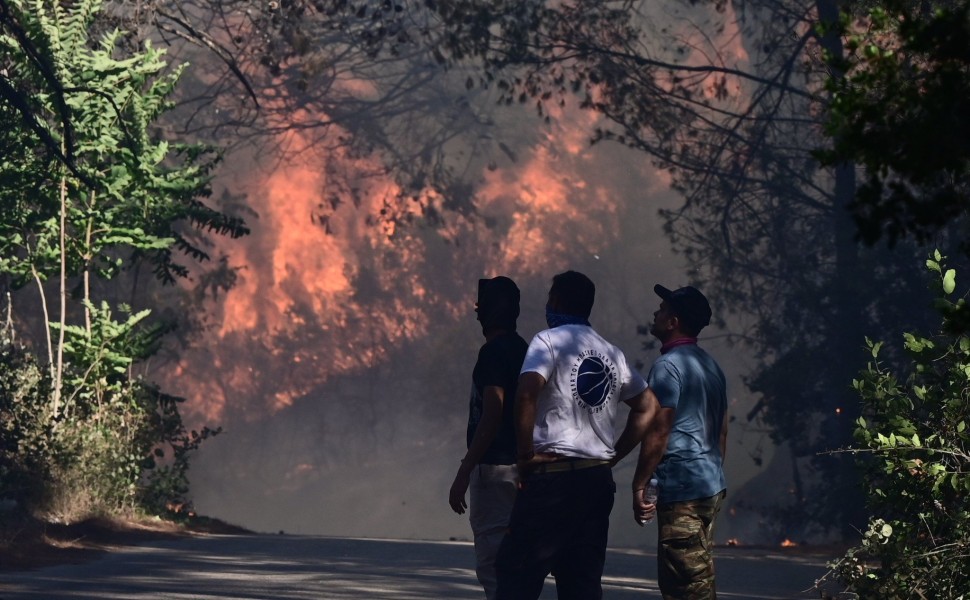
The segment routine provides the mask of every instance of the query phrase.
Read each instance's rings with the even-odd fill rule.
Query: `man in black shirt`
[[[514,401],[519,373],[528,345],[516,331],[520,293],[515,283],[505,276],[479,280],[476,311],[486,342],[481,348],[474,368],[467,431],[467,450],[450,489],[449,504],[456,513],[463,514],[468,507],[464,493],[470,488],[470,522],[474,536],[477,561],[476,571],[488,599],[494,599],[496,587],[495,557],[506,531],[517,490],[517,457],[514,424]]]

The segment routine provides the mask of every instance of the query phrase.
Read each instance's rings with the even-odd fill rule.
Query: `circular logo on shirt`
[[[609,399],[613,396],[617,387],[617,376],[615,367],[609,357],[592,350],[581,353],[576,364],[571,371],[571,386],[574,397],[581,406],[591,412],[599,412],[605,408]]]

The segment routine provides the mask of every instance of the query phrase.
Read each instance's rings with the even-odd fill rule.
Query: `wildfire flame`
[[[252,420],[287,407],[335,374],[353,372],[379,363],[393,347],[424,335],[432,318],[457,318],[470,312],[474,286],[468,285],[448,294],[439,290],[486,275],[485,270],[518,275],[548,274],[560,258],[580,250],[594,254],[610,241],[618,225],[618,201],[605,186],[588,183],[578,167],[589,147],[577,142],[589,124],[575,121],[571,127],[549,137],[509,168],[483,172],[481,186],[471,201],[481,220],[444,208],[444,199],[427,189],[408,202],[399,200],[401,189],[381,171],[378,162],[334,152],[325,153],[306,144],[295,131],[279,141],[289,148],[302,147],[301,162],[287,162],[267,176],[239,183],[247,187],[250,206],[260,215],[252,224],[253,234],[239,241],[220,241],[231,265],[239,268],[236,285],[208,309],[214,321],[209,339],[187,352],[167,377],[189,398],[188,413],[210,422],[221,422],[229,411]],[[396,223],[430,209],[440,216],[431,234],[426,228],[398,227]],[[333,195],[347,187],[330,179],[333,172],[372,174],[355,179],[354,198]],[[446,253],[439,250],[442,240],[449,245]],[[485,225],[489,217],[499,225]]]

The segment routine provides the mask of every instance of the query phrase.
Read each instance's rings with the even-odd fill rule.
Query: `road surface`
[[[91,563],[51,567],[40,570],[0,575],[0,600],[38,599],[51,600],[108,600],[133,599],[184,600],[335,600],[352,599],[423,600],[480,600],[482,596],[473,570],[474,552],[471,543],[337,538],[313,536],[270,535],[214,536],[155,542],[110,553]],[[791,554],[780,550],[725,548],[717,552],[718,598],[753,600],[819,598],[819,593],[810,591],[816,579],[826,572],[826,558]],[[608,600],[659,599],[653,551],[630,549],[610,549],[604,576],[604,597]],[[555,599],[555,588],[550,578],[541,598]]]

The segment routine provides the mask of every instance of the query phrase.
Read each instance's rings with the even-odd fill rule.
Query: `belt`
[[[572,471],[600,466],[608,465],[610,461],[599,459],[567,459],[558,461],[538,464],[532,471],[533,474],[539,474],[563,472]]]

